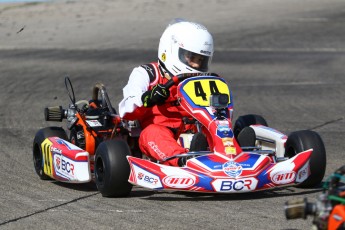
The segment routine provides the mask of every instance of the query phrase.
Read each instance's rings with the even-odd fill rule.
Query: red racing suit
[[[168,157],[187,152],[188,150],[182,147],[177,143],[177,139],[180,133],[192,128],[192,126],[185,126],[182,120],[183,117],[191,117],[188,113],[183,110],[181,106],[177,105],[177,86],[170,87],[170,96],[163,105],[150,107],[148,108],[144,107],[141,98],[142,94],[148,90],[152,89],[154,85],[167,83],[168,79],[163,76],[164,72],[157,62],[155,62],[134,68],[130,76],[127,84],[123,89],[124,98],[119,104],[119,113],[122,118],[126,120],[138,120],[142,129],[139,139],[139,145],[142,152],[149,157],[161,161]],[[177,159],[173,159],[164,163],[164,164],[177,166]]]

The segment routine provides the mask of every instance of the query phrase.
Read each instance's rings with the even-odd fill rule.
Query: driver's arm
[[[124,117],[127,114],[132,113],[134,112],[136,108],[144,106],[141,98],[143,93],[147,91],[149,87],[150,82],[150,78],[146,70],[142,67],[137,67],[135,68],[134,68],[130,76],[127,84],[123,89],[123,98],[121,102],[119,104],[119,113],[120,117]]]

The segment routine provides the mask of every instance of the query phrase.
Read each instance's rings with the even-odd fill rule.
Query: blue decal
[[[216,132],[217,136],[219,136],[221,138],[230,137],[228,138],[233,138],[234,136],[233,131],[231,129],[227,124],[227,126],[223,125],[218,125],[217,130],[217,134]]]
[[[193,172],[195,175],[196,173],[199,180],[200,181],[193,186],[201,187],[208,191],[212,191],[213,192],[214,190],[211,184],[211,183],[213,180],[213,178],[207,176],[207,175],[196,172],[193,170],[187,169],[187,171]]]
[[[271,182],[271,180],[269,180],[268,175],[270,175],[266,172],[270,169],[268,167],[267,169],[263,171],[257,176],[258,182],[257,189],[263,188],[262,187],[266,184],[272,183]]]
[[[226,124],[219,124],[217,127],[217,131],[222,132],[230,132],[231,130],[228,123]]]
[[[244,161],[236,161],[244,168],[252,168],[260,157],[260,155],[258,154],[249,154],[248,152],[249,158]]]
[[[222,168],[222,163],[220,162],[216,162],[212,160],[211,161],[211,157],[206,155],[207,156],[202,156],[195,158],[199,161],[204,164],[211,169],[215,170],[219,169],[220,171]]]
[[[68,144],[67,145],[63,139],[56,139],[56,141],[58,144],[66,146],[69,150],[71,150],[70,146]]]

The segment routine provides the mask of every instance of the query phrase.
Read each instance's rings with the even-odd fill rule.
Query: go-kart
[[[181,134],[178,142],[186,148],[190,148],[189,152],[158,161],[142,157],[138,144],[140,128],[135,121],[127,121],[120,118],[111,104],[104,86],[100,84],[94,85],[92,100],[76,102],[72,85],[68,77],[64,80],[72,102],[66,110],[60,106],[45,108],[45,117],[47,121],[61,121],[67,118],[67,128],[70,133],[69,138],[62,127],[48,127],[38,131],[33,142],[33,156],[35,169],[41,179],[52,178],[59,181],[75,183],[84,183],[94,180],[100,193],[106,197],[119,197],[129,195],[134,185],[156,190],[162,190],[216,193],[233,193],[259,191],[284,186],[313,187],[321,182],[324,176],[326,164],[326,153],[322,139],[316,132],[307,130],[293,132],[288,136],[268,126],[266,121],[262,116],[251,114],[238,117],[235,123],[232,123],[233,105],[233,98],[229,87],[225,80],[216,74],[206,73],[202,74],[184,74],[172,77],[164,86],[168,88],[177,87],[177,102],[192,118],[183,118],[184,122],[195,126],[197,131]],[[170,166],[163,163],[174,158],[183,158],[186,164],[180,167]]]

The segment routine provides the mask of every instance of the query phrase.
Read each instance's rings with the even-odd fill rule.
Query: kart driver
[[[207,72],[213,56],[213,40],[212,36],[204,26],[200,24],[179,19],[175,19],[170,23],[161,36],[158,51],[158,62],[154,62],[134,68],[130,76],[127,84],[123,89],[124,98],[119,104],[119,113],[122,118],[126,120],[138,120],[142,130],[139,139],[140,150],[150,158],[160,161],[175,155],[188,152],[188,149],[184,148],[177,143],[177,139],[180,133],[191,128],[184,124],[182,120],[183,117],[191,117],[181,107],[177,105],[176,86],[167,89],[163,86],[171,77],[185,73],[198,73]],[[182,166],[181,160],[175,159],[164,162],[164,164],[175,166]]]

